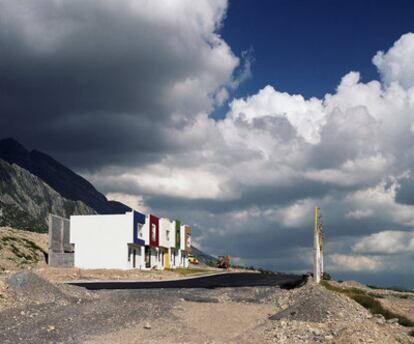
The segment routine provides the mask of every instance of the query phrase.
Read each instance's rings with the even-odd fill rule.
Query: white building
[[[185,268],[189,268],[188,253],[192,251],[191,250],[191,240],[192,228],[187,225],[183,225],[181,226],[180,237],[180,266]]]
[[[124,214],[108,215],[76,215],[70,217],[70,241],[74,246],[74,266],[87,269],[110,268],[119,269],[145,268],[145,263],[144,259],[145,249],[144,230],[145,216],[137,212],[128,212]]]
[[[191,228],[182,224],[177,220],[172,221],[167,218],[159,218],[151,214],[146,216],[133,210],[124,214],[110,215],[76,215],[70,217],[70,243],[74,244],[74,266],[86,269],[97,269],[101,268],[112,269],[130,269],[134,268],[145,269],[158,269],[182,267],[188,267],[188,253],[191,249]]]
[[[175,260],[172,254],[172,250],[175,246],[175,230],[173,222],[166,218],[161,218],[159,224],[160,241],[159,242],[160,250],[164,251],[164,268],[175,268]]]

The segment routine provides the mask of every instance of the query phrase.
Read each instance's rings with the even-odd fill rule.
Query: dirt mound
[[[34,267],[40,264],[45,264],[47,248],[47,234],[33,233],[25,231],[12,229],[11,228],[1,227],[0,230],[0,271],[17,270]]]
[[[291,302],[287,308],[277,313],[270,317],[271,320],[279,320],[283,319],[292,320],[323,323],[329,320],[360,319],[366,319],[367,311],[357,304],[351,301],[347,298],[341,295],[329,291],[323,287],[313,284],[307,284],[306,286],[297,290],[292,296]]]
[[[15,293],[18,298],[33,302],[43,303],[52,302],[63,302],[68,300],[66,296],[56,287],[52,284],[40,277],[34,273],[29,271],[23,271],[12,275],[7,281],[8,287],[11,291]]]

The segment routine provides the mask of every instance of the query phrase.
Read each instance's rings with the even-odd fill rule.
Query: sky
[[[109,198],[121,201],[138,210],[181,220],[193,226],[193,240],[198,247],[211,254],[231,256],[236,263],[283,271],[303,273],[312,270],[313,207],[319,206],[324,217],[326,244],[326,270],[339,279],[355,279],[372,284],[414,288],[414,62],[414,4],[410,1],[229,1],[224,0],[140,1],[136,0],[70,1],[45,0],[33,2],[0,0],[0,137],[14,137],[25,145],[48,153],[89,180]]]

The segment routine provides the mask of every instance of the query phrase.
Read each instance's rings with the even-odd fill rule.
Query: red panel
[[[150,232],[150,246],[153,247],[158,247],[159,245],[159,218],[151,214],[150,213],[149,219],[150,217],[150,224],[149,228]]]

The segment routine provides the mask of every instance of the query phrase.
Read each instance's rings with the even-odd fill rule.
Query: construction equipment
[[[230,256],[220,256],[218,257],[217,266],[218,268],[229,269],[230,267]]]
[[[191,255],[189,255],[188,258],[189,263],[194,264],[199,264],[199,260],[195,257]]]

